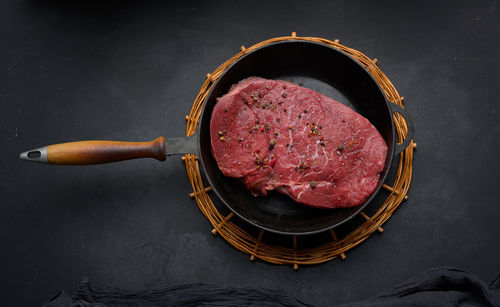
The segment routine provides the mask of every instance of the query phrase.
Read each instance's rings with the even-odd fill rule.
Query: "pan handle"
[[[140,158],[154,158],[163,162],[166,158],[166,143],[164,137],[159,137],[154,140],[147,142],[132,142],[110,141],[95,140],[89,141],[81,141],[57,144],[52,145],[24,152],[20,154],[20,158],[24,160],[51,164],[66,165],[87,165],[107,163]]]
[[[197,154],[198,150],[197,144],[198,138],[197,132],[189,137],[181,137],[165,139],[164,137],[160,137],[148,142],[130,142],[94,140],[90,141],[81,141],[57,144],[52,145],[24,152],[19,155],[22,160],[52,164],[65,165],[85,165],[100,164],[140,158],[153,158],[163,162],[167,156],[178,154],[193,153]]]
[[[397,143],[395,144],[394,155],[395,156],[401,153],[410,143],[413,138],[414,134],[414,125],[413,121],[411,117],[406,111],[405,109],[398,105],[393,103],[388,104],[391,110],[391,113],[398,113],[402,115],[407,124],[408,129],[407,134],[405,138],[402,143]]]

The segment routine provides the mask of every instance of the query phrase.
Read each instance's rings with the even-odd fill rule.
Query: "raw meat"
[[[212,153],[222,173],[227,176],[241,179],[253,195],[267,195],[268,190],[275,190],[288,195],[297,202],[320,208],[345,208],[359,205],[373,192],[379,182],[379,174],[383,171],[387,152],[387,145],[377,130],[367,119],[345,106],[312,90],[301,87],[289,82],[250,77],[233,86],[229,92],[219,99],[213,110],[210,126]]]

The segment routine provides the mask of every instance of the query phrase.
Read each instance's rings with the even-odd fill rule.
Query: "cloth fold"
[[[91,283],[85,278],[78,286],[72,298],[62,291],[44,306],[49,307],[85,307],[120,306],[236,306],[291,307],[304,307],[313,306],[302,302],[292,296],[289,296],[278,291],[259,288],[246,288],[224,287],[201,283],[189,284],[154,290],[146,291],[132,291],[115,288],[105,287],[99,287],[89,284]]]
[[[397,286],[382,292],[373,297],[362,301],[341,305],[343,307],[361,307],[368,306],[372,307],[411,306],[500,306],[500,273],[498,273],[489,286],[473,274],[464,270],[451,267],[442,267],[429,270],[405,281]]]
[[[92,307],[115,306],[261,306],[265,307],[290,306],[299,307],[312,306],[292,296],[273,290],[258,288],[249,288],[225,287],[199,283],[182,285],[161,289],[145,291],[132,291],[106,287],[100,287],[93,285],[85,278],[78,286],[72,298],[62,290],[43,306],[48,307]],[[500,272],[492,281],[489,286],[472,273],[460,269],[449,267],[442,267],[426,271],[368,299],[338,306],[346,307],[363,306],[492,306],[500,306]]]

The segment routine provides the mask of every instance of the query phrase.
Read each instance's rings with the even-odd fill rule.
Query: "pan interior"
[[[271,79],[288,80],[314,90],[346,105],[367,118],[379,131],[388,145],[388,154],[384,171],[381,175],[379,185],[373,194],[377,192],[383,181],[390,165],[393,149],[393,139],[394,133],[389,111],[384,95],[372,77],[356,61],[339,51],[324,45],[308,42],[284,42],[268,45],[241,58],[223,74],[213,87],[207,98],[200,124],[200,149],[201,161],[209,182],[222,201],[234,212],[245,220],[263,229],[284,234],[310,234],[326,230],[345,222],[360,211],[371,200],[372,196],[359,206],[347,209],[317,209],[297,203],[287,196],[271,191],[267,197],[253,197],[247,189],[236,180],[225,176],[219,170],[216,162],[211,155],[209,128],[211,114],[217,98],[227,93],[232,85],[248,77],[255,76]]]

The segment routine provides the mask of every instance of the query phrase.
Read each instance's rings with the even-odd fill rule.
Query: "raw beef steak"
[[[312,90],[304,88],[288,82],[251,77],[233,86],[229,92],[219,99],[213,110],[210,126],[212,153],[222,173],[227,176],[241,179],[253,195],[267,195],[268,190],[275,190],[288,195],[296,201],[310,206],[324,208],[345,208],[359,205],[372,193],[378,184],[379,174],[383,170],[387,152],[387,145],[375,127],[366,119],[349,108]]]

